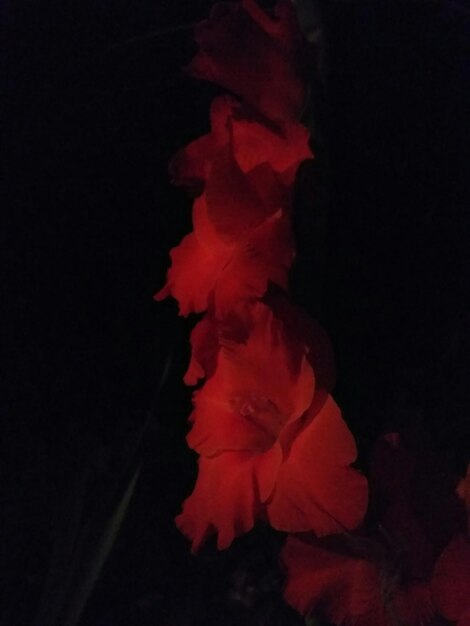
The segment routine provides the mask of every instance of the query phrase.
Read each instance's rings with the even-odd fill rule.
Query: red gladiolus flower
[[[218,161],[219,154],[228,148],[240,171],[247,174],[258,168],[267,166],[273,171],[276,178],[276,185],[281,184],[287,188],[292,187],[299,164],[304,160],[313,157],[309,144],[309,134],[307,129],[296,121],[286,120],[280,128],[267,125],[245,106],[229,96],[222,96],[214,99],[211,105],[211,132],[195,141],[176,153],[170,164],[170,172],[174,184],[185,186],[198,195],[202,191],[211,171],[212,165]]]
[[[458,626],[468,626],[470,622],[470,538],[462,533],[454,537],[437,561],[432,582],[433,597],[440,613],[447,619],[457,622]]]
[[[218,533],[218,548],[228,547],[235,535],[250,529],[262,510],[274,529],[295,531],[312,530],[321,535],[356,526],[361,520],[366,506],[367,488],[365,479],[348,466],[355,460],[356,451],[353,439],[331,397],[323,392],[315,394],[314,375],[307,359],[305,346],[287,334],[281,322],[275,319],[267,307],[259,303],[253,309],[254,327],[245,344],[228,343],[220,348],[214,373],[202,389],[195,394],[192,431],[188,434],[188,444],[201,455],[198,478],[192,495],[185,502],[182,513],[177,519],[178,526],[193,542],[193,550],[197,550],[207,534],[214,530]]]
[[[243,0],[239,3],[221,2],[214,5],[209,19],[202,22],[196,27],[195,38],[200,47],[199,51],[187,68],[193,76],[214,82],[226,88],[271,120],[298,119],[305,100],[305,86],[300,76],[299,57],[301,38],[293,5],[287,0],[281,0],[275,7],[273,17],[269,16],[252,0]]]
[[[154,298],[160,300],[171,294],[179,303],[180,314],[184,316],[192,312],[203,312],[212,303],[219,316],[229,312],[240,302],[253,300],[263,296],[270,281],[283,287],[287,287],[288,270],[292,263],[294,254],[290,223],[282,211],[278,211],[237,241],[230,244],[216,246],[217,239],[213,241],[212,247],[204,245],[196,233],[191,233],[184,238],[179,246],[171,250],[172,265],[168,272],[166,285]]]
[[[237,301],[263,297],[268,280],[285,288],[287,284],[287,272],[292,264],[294,248],[288,216],[292,200],[292,187],[296,171],[301,161],[311,156],[307,131],[296,123],[285,123],[283,132],[270,130],[252,118],[243,116],[243,109],[232,98],[216,98],[212,106],[212,130],[210,134],[191,144],[174,158],[171,168],[175,182],[205,191],[194,203],[193,213],[194,233],[185,237],[179,246],[171,250],[172,266],[168,273],[167,284],[155,297],[159,300],[171,294],[178,300],[181,315],[205,310],[213,296],[218,314],[231,309]]]
[[[201,321],[196,325],[191,334],[191,360],[184,378],[185,384],[196,385],[199,379],[211,376],[215,370],[218,353],[221,345],[227,340],[237,343],[245,343],[256,321],[252,319],[253,305],[241,303],[222,318],[217,318],[212,311],[207,313]],[[262,300],[272,310],[274,317],[283,324],[288,336],[305,345],[307,358],[315,373],[316,387],[330,392],[334,385],[336,373],[332,345],[324,329],[301,309],[290,302],[284,293],[269,294]]]
[[[315,610],[321,613],[329,620],[339,626],[407,626],[424,626],[430,622],[434,613],[429,587],[426,583],[418,582],[403,584],[395,573],[378,560],[342,553],[289,536],[282,552],[282,558],[287,570],[287,580],[285,592],[286,601],[303,614],[308,614]]]

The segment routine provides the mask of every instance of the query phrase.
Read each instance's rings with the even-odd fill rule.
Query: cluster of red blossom
[[[249,531],[257,519],[289,534],[281,556],[287,572],[286,600],[303,613],[318,611],[337,624],[386,626],[430,624],[437,611],[462,626],[469,624],[470,543],[466,534],[453,534],[461,521],[448,502],[441,505],[442,515],[432,515],[423,527],[423,511],[416,512],[416,469],[400,435],[388,435],[378,443],[371,473],[377,503],[383,500],[376,532],[350,533],[363,523],[368,501],[368,485],[364,476],[350,465],[356,460],[356,443],[331,395],[335,374],[330,344],[323,330],[289,299],[287,276],[295,255],[291,221],[294,181],[300,162],[311,157],[308,130],[298,122],[307,95],[300,69],[301,37],[292,3],[280,0],[270,16],[252,0],[216,4],[209,19],[196,26],[199,51],[188,68],[191,75],[218,83],[232,94],[215,98],[211,110],[211,131],[179,152],[170,164],[174,183],[185,186],[193,196],[193,229],[172,252],[166,285],[155,298],[172,295],[178,302],[181,315],[204,313],[191,334],[192,356],[184,381],[191,386],[205,379],[194,394],[188,445],[199,454],[199,471],[194,491],[185,502],[176,522],[196,551],[208,535],[216,532],[220,549],[228,547],[236,536]],[[470,503],[468,479],[459,486],[463,502]]]

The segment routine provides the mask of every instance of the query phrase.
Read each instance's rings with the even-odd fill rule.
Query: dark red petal
[[[186,385],[196,385],[199,379],[211,376],[215,369],[218,351],[219,351],[218,332],[218,325],[215,319],[210,316],[206,316],[192,329],[190,340],[192,349],[190,363],[183,379]]]
[[[280,555],[287,569],[287,582],[284,592],[287,602],[303,614],[308,614],[318,607],[331,620],[336,624],[384,626],[379,572],[376,565],[367,561],[343,555],[312,545],[290,535]]]
[[[196,140],[175,154],[170,163],[169,169],[172,183],[176,185],[187,186],[194,192],[199,194],[203,189],[203,184],[209,173],[211,163],[219,147],[215,144],[213,134],[208,134]]]
[[[308,346],[308,359],[315,373],[317,387],[331,392],[334,387],[336,378],[336,371],[334,354],[331,342],[327,334],[320,324],[314,320],[304,311],[299,307],[295,306],[284,294],[270,294],[266,297],[266,302],[273,310],[274,314],[282,320],[289,334],[302,340]]]
[[[298,64],[296,56],[299,39],[299,28],[294,29],[295,9],[284,7],[277,21],[271,19],[252,2],[240,4],[227,2],[214,5],[210,18],[196,26],[195,38],[201,49],[186,69],[194,76],[217,83],[239,96],[246,102],[272,120],[298,119],[305,97],[305,87],[299,76]]]
[[[271,449],[263,454],[258,456],[256,467],[255,476],[258,489],[258,492],[261,503],[266,502],[273,492],[279,469],[282,462],[282,450],[280,445],[276,442]]]
[[[309,144],[309,134],[307,128],[295,121],[288,120],[279,128],[270,128],[239,102],[230,96],[221,96],[214,99],[211,106],[211,132],[196,140],[177,152],[170,163],[170,174],[174,184],[188,186],[193,193],[201,192],[220,151],[224,148],[228,148],[240,170],[246,174],[264,164],[268,166],[272,173],[276,173],[284,187],[292,188],[298,166],[303,160],[313,157]]]
[[[258,425],[242,416],[236,407],[231,406],[229,392],[221,387],[223,376],[219,369],[206,383],[203,388],[195,393],[194,402],[195,407],[191,417],[193,425],[187,437],[188,446],[204,456],[213,456],[222,452],[231,451],[243,451],[257,453],[262,453],[271,448],[274,442],[273,436]]]
[[[391,432],[378,439],[374,446],[371,463],[371,471],[374,477],[374,480],[381,492],[385,494],[392,499],[397,497],[401,498],[409,493],[416,463],[411,453],[404,444],[402,436],[398,433]]]
[[[470,626],[470,606],[460,617],[458,621],[457,626]]]
[[[258,171],[251,171],[249,175],[245,174],[238,166],[232,153],[231,146],[228,145],[220,151],[212,164],[211,171],[206,183],[205,196],[208,218],[219,236],[229,243],[235,243],[280,208],[282,199],[272,170],[268,164],[261,164]]]
[[[396,589],[393,595],[393,603],[392,614],[397,615],[399,623],[411,626],[424,626],[430,622],[435,612],[434,605],[431,597],[431,593],[429,584],[424,582],[414,582],[409,587]],[[393,625],[392,619],[390,619],[391,626]]]
[[[215,225],[209,216],[207,202],[207,198],[205,193],[204,193],[194,201],[193,208],[193,223],[195,235],[200,243],[208,250],[214,254],[223,255],[230,253],[237,242],[229,237],[223,236],[217,229]]]
[[[289,187],[293,186],[296,169],[302,161],[313,156],[309,144],[309,134],[307,129],[299,123],[291,121],[285,123],[281,131],[276,132],[246,116],[235,116],[232,123],[233,132],[232,133],[233,151],[235,159],[242,171],[246,173],[254,169],[262,163],[268,163],[272,170],[280,174],[284,174],[282,181],[284,185]]]
[[[211,166],[219,151],[231,141],[231,125],[230,121],[234,104],[230,97],[222,96],[214,99],[211,105],[211,132],[197,139],[176,153],[172,159],[169,168],[173,184],[188,186],[193,190],[198,188],[201,192],[210,171]]]
[[[297,434],[291,443],[288,456],[281,467],[273,497],[267,505],[267,511],[270,522],[274,528],[290,532],[313,531],[319,536],[339,532],[357,527],[363,519],[367,505],[367,480],[349,465],[356,459],[356,447],[353,437],[341,416],[340,410],[329,395],[318,393],[316,403],[320,394],[325,398],[319,408],[314,403],[303,430]]]
[[[436,563],[432,583],[432,591],[434,600],[441,614],[449,620],[458,620],[470,611],[470,538],[462,534],[456,536],[445,549]]]

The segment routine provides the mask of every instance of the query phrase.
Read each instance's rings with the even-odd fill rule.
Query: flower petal
[[[201,245],[193,232],[185,236],[179,245],[170,251],[172,263],[167,275],[167,284],[153,297],[157,300],[161,300],[171,294],[178,302],[180,315],[185,316],[192,312],[203,312],[207,307],[210,294],[221,271],[229,259],[229,254],[214,254]]]
[[[195,394],[193,418],[193,427],[188,436],[188,444],[202,455],[211,456],[225,450],[249,450],[263,452],[272,447],[281,429],[286,422],[298,419],[309,407],[314,393],[314,378],[312,370],[306,359],[302,344],[290,345],[288,338],[281,335],[276,327],[270,309],[261,303],[257,303],[252,310],[252,331],[244,345],[227,340],[220,350],[215,372],[202,389]],[[292,355],[296,349],[298,363],[293,363]]]
[[[435,566],[432,586],[433,598],[441,614],[449,620],[458,620],[470,610],[470,538],[462,534],[455,536],[440,556]]]
[[[287,569],[287,582],[284,592],[287,602],[304,615],[320,607],[326,615],[336,624],[361,625],[368,623],[372,626],[384,626],[384,621],[380,619],[382,602],[378,567],[374,563],[341,554],[311,544],[289,535],[280,556]]]
[[[323,392],[319,392],[305,419],[306,423],[303,429],[294,436],[290,444],[288,455],[280,469],[275,491],[267,506],[268,517],[272,526],[279,530],[294,532],[313,530],[319,536],[356,528],[362,520],[367,506],[367,480],[349,465],[356,459],[356,447],[353,437],[342,418],[339,409],[331,397]]]
[[[223,1],[214,5],[209,19],[202,22],[195,28],[195,39],[201,48],[187,68],[193,76],[214,82],[234,93],[272,120],[298,119],[305,97],[305,87],[299,75],[297,55],[301,39],[295,20],[295,9],[284,1],[278,13],[278,19],[272,19],[252,1],[246,1],[241,4]]]
[[[184,503],[182,512],[176,519],[176,523],[181,532],[192,541],[192,552],[197,552],[207,536],[214,532],[218,533],[218,549],[226,549],[236,536],[249,531],[253,527],[258,507],[255,497],[255,470],[258,462],[255,456],[249,453],[227,452],[210,459],[202,457],[199,461],[199,473],[194,490]]]
[[[210,377],[215,370],[217,355],[219,350],[218,335],[218,326],[216,320],[212,317],[207,315],[192,329],[190,340],[192,349],[190,362],[183,379],[186,385],[196,385],[199,379],[206,376]]]
[[[282,293],[269,293],[265,300],[272,309],[276,317],[281,319],[290,334],[305,342],[308,348],[308,359],[315,373],[316,386],[330,392],[334,388],[336,377],[336,371],[334,354],[331,342],[327,334],[320,324],[314,320],[304,311],[300,307],[296,306]]]
[[[252,301],[263,297],[267,290],[269,281],[286,289],[288,280],[288,272],[294,258],[294,246],[290,222],[286,215],[280,211],[255,228],[234,250],[230,262],[226,267],[223,274],[218,282],[215,297],[215,305],[217,313],[223,317],[230,313],[237,301]]]
[[[274,175],[272,168],[266,163],[261,164],[254,170],[247,174],[240,169],[233,156],[231,146],[227,145],[218,154],[212,165],[210,173],[206,182],[205,195],[207,217],[220,238],[230,244],[237,242],[250,231],[279,209],[282,201],[282,193]]]

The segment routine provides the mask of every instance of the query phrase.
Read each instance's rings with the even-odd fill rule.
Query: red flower
[[[300,162],[311,155],[307,131],[295,123],[286,123],[284,133],[272,131],[252,118],[243,117],[242,107],[229,98],[217,98],[212,105],[212,130],[210,134],[198,140],[176,155],[171,168],[175,182],[196,187],[204,192],[195,201],[193,209],[194,232],[183,239],[180,245],[171,251],[172,265],[168,273],[166,286],[156,295],[157,301],[171,294],[178,300],[181,315],[205,310],[213,299],[218,314],[226,313],[238,302],[264,296],[269,281],[287,288],[287,273],[293,261],[294,249],[288,213],[291,207],[294,176]]]
[[[195,38],[200,47],[199,51],[187,68],[193,76],[214,82],[226,88],[271,120],[298,119],[304,103],[306,90],[300,74],[299,62],[301,38],[293,5],[287,0],[282,0],[275,6],[273,18],[265,13],[254,0],[243,0],[239,3],[223,2],[214,5],[209,19],[202,22],[196,27]]]
[[[168,272],[166,285],[154,298],[159,301],[171,294],[178,301],[180,314],[184,316],[192,312],[203,312],[212,302],[218,314],[224,315],[241,302],[256,299],[263,296],[270,280],[286,289],[288,271],[293,259],[293,244],[289,221],[283,212],[279,210],[244,236],[230,244],[217,246],[215,239],[212,246],[206,246],[198,236],[197,231],[186,236],[179,245],[170,252],[172,265]]]
[[[431,621],[434,611],[429,588],[426,583],[416,581],[409,584],[403,584],[393,571],[387,568],[386,562],[380,562],[373,553],[375,549],[372,542],[370,546],[371,553],[368,557],[339,552],[289,536],[282,552],[282,558],[287,570],[287,581],[284,593],[287,602],[304,615],[318,610],[337,626],[395,626],[399,624],[405,626],[423,626]]]
[[[376,495],[381,508],[380,525],[401,552],[401,562],[408,576],[417,579],[430,579],[436,559],[463,523],[462,508],[454,492],[455,479],[443,467],[438,456],[432,449],[426,439],[426,433],[419,429],[408,427],[403,434],[389,433],[380,439],[374,446],[371,465],[371,489]]]
[[[170,164],[170,173],[175,184],[189,187],[199,196],[211,171],[212,165],[218,161],[219,153],[229,146],[234,160],[241,171],[247,174],[258,168],[269,166],[276,176],[276,183],[288,187],[292,186],[298,166],[303,160],[313,157],[309,144],[309,134],[307,129],[296,121],[286,120],[280,128],[267,125],[248,108],[229,96],[222,96],[214,99],[211,105],[211,132],[194,141],[175,154]]]
[[[440,613],[447,619],[458,622],[458,626],[468,626],[470,622],[470,538],[462,533],[455,536],[443,552],[437,561],[432,582],[433,597]]]
[[[349,467],[356,454],[354,441],[332,399],[325,392],[314,394],[314,375],[306,355],[306,348],[302,343],[287,335],[284,327],[262,303],[253,306],[253,329],[245,345],[228,342],[220,348],[214,373],[194,398],[193,426],[187,443],[201,455],[199,474],[194,491],[184,504],[183,512],[177,519],[178,526],[193,542],[193,551],[197,549],[208,533],[214,530],[218,533],[218,548],[228,547],[235,535],[250,529],[261,510],[274,528],[293,531],[312,530],[321,535],[353,527],[360,522],[366,506],[367,488],[364,478]],[[220,502],[231,502],[227,507]]]
[[[256,321],[252,316],[254,306],[242,303],[221,318],[217,318],[212,311],[208,312],[200,322],[196,325],[191,334],[191,360],[184,378],[185,384],[196,385],[199,379],[211,376],[215,370],[220,345],[227,340],[237,343],[245,343]],[[314,371],[316,387],[330,392],[333,388],[336,374],[333,351],[330,341],[324,329],[301,309],[290,302],[284,293],[268,294],[263,301],[272,311],[275,318],[282,322],[288,336],[305,345],[307,358]]]

